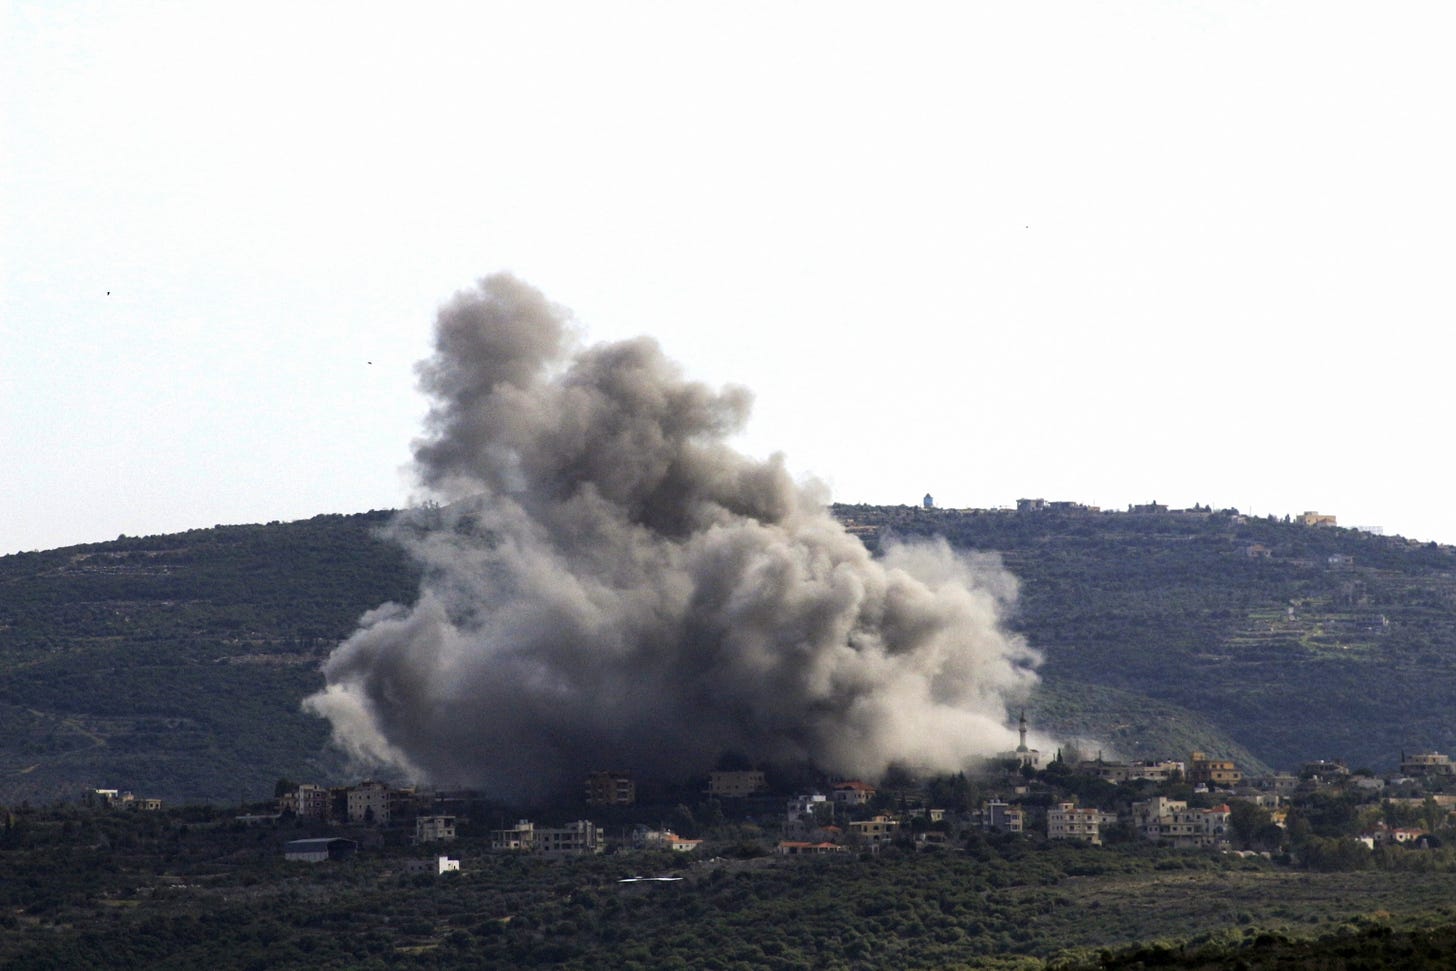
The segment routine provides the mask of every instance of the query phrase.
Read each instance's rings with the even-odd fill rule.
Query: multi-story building
[[[1025,831],[1025,813],[1020,807],[1012,806],[1000,800],[991,800],[979,811],[979,822],[982,829],[989,831],[1020,833]]]
[[[1049,839],[1076,839],[1083,840],[1092,845],[1101,845],[1101,829],[1116,822],[1116,815],[1093,808],[1080,808],[1071,802],[1064,802],[1047,812],[1047,833]]]
[[[326,788],[313,784],[302,784],[292,791],[283,794],[279,799],[278,812],[283,813],[292,813],[301,818],[321,820],[328,818],[329,802],[329,792]]]
[[[736,771],[716,771],[709,774],[708,796],[718,798],[742,798],[767,789],[764,772],[755,770],[738,770]]]
[[[453,841],[456,837],[456,816],[440,815],[425,816],[417,816],[415,822],[415,843],[442,841]]]
[[[1107,762],[1099,758],[1094,761],[1085,761],[1078,764],[1077,769],[1079,773],[1090,775],[1118,784],[1131,781],[1146,780],[1157,782],[1166,782],[1173,778],[1175,774],[1182,775],[1186,773],[1185,764],[1180,761],[1165,760],[1156,762],[1135,761],[1129,763]]]
[[[1208,788],[1231,788],[1239,784],[1242,778],[1233,761],[1213,759],[1200,752],[1193,752],[1189,763],[1187,779],[1189,783],[1195,786],[1202,785]]]
[[[1222,805],[1209,809],[1190,809],[1185,801],[1158,797],[1154,799],[1132,803],[1132,819],[1134,827],[1143,838],[1170,844],[1175,847],[1190,848],[1218,847],[1228,844],[1230,806]]]
[[[605,849],[604,833],[594,824],[586,820],[579,820],[558,828],[538,827],[530,820],[520,820],[514,828],[491,831],[491,849],[495,851],[537,852],[550,855],[582,855],[600,853]]]
[[[1443,754],[1432,752],[1407,755],[1402,754],[1400,765],[1400,770],[1403,775],[1414,777],[1453,775],[1453,765],[1449,757]]]
[[[806,817],[811,820],[815,817],[817,809],[828,805],[827,797],[820,793],[812,793],[795,796],[787,802],[786,811],[786,823],[791,824],[797,824],[805,821]]]
[[[391,818],[391,796],[389,788],[386,783],[375,781],[365,781],[347,790],[347,821],[352,824],[369,824],[381,826],[388,824]]]
[[[547,855],[587,855],[601,853],[605,847],[604,835],[595,824],[587,820],[579,820],[558,828],[535,828],[533,850]]]
[[[892,841],[899,830],[899,821],[888,815],[878,814],[871,819],[849,822],[849,828],[854,838],[859,842],[875,846]]]
[[[528,820],[520,820],[513,828],[491,831],[490,848],[494,851],[531,851],[534,847],[534,824]]]
[[[636,793],[635,782],[630,774],[624,772],[603,771],[590,773],[585,780],[585,801],[588,806],[630,806],[635,804]]]
[[[832,798],[835,806],[856,806],[866,804],[873,798],[877,791],[873,786],[858,780],[850,780],[834,784],[832,791]]]

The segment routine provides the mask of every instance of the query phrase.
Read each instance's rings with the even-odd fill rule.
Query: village
[[[286,860],[314,863],[342,860],[371,847],[406,843],[416,853],[461,842],[482,854],[534,854],[549,858],[653,850],[702,858],[718,854],[791,857],[954,850],[973,837],[1073,841],[1089,846],[1146,842],[1176,848],[1294,859],[1309,836],[1336,837],[1354,852],[1388,846],[1416,851],[1442,845],[1438,831],[1456,825],[1456,764],[1439,752],[1402,755],[1398,772],[1385,777],[1332,760],[1307,763],[1298,772],[1245,777],[1234,762],[1194,752],[1185,760],[1123,762],[1050,756],[1028,746],[1024,713],[1018,749],[985,760],[980,772],[922,782],[899,776],[876,785],[859,779],[837,779],[800,791],[776,790],[769,773],[748,767],[708,772],[694,811],[680,791],[678,802],[639,801],[639,784],[628,771],[594,771],[584,778],[580,798],[545,812],[550,821],[504,816],[506,810],[471,790],[439,790],[370,780],[334,787],[281,781],[272,811],[240,813],[235,824],[302,828],[308,832],[282,846]],[[86,803],[138,811],[159,811],[161,803],[110,788],[87,792]],[[412,872],[442,874],[460,869],[460,860],[439,854],[410,863]]]

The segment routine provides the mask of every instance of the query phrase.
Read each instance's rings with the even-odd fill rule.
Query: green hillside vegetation
[[[1049,693],[1040,727],[1054,732],[1095,735],[1132,757],[1186,754],[1171,741],[1204,738],[1209,751],[1287,769],[1317,758],[1339,758],[1351,765],[1393,770],[1402,751],[1448,750],[1456,741],[1449,703],[1456,694],[1456,549],[1354,530],[1212,511],[1143,513],[1039,510],[1030,512],[931,510],[909,507],[837,506],[838,516],[875,529],[865,537],[871,546],[898,537],[944,536],[956,548],[998,553],[1021,582],[1020,605],[1012,624],[1046,655],[1043,673]],[[1102,707],[1110,697],[1087,686],[1117,690],[1118,714]],[[1250,547],[1264,547],[1269,556],[1250,555]],[[1210,740],[1209,726],[1229,741]]]
[[[0,558],[0,799],[74,798],[86,787],[117,787],[171,800],[235,800],[266,795],[279,774],[334,776],[339,758],[328,750],[325,723],[298,710],[301,699],[322,685],[319,663],[365,611],[389,600],[413,600],[417,579],[398,547],[374,536],[390,514],[382,512],[348,516],[327,515],[296,523],[218,527],[165,536],[134,538]]]
[[[1071,741],[1087,756],[1184,759],[1193,748],[1237,760],[1246,772],[1295,768],[1311,758],[1341,758],[1353,767],[1393,768],[1402,751],[1450,750],[1456,743],[1448,709],[1456,681],[1456,549],[1360,532],[1213,512],[1152,514],[927,510],[911,507],[837,506],[873,547],[894,537],[942,536],[958,548],[997,553],[1021,581],[1021,598],[1011,624],[1044,654],[1043,685],[1028,703],[1033,730]],[[326,724],[299,711],[299,701],[320,686],[319,663],[365,611],[387,601],[413,601],[418,577],[400,549],[376,535],[388,512],[249,526],[227,526],[0,557],[0,800],[44,803],[92,787],[117,787],[173,801],[228,801],[265,796],[277,777],[346,782],[341,759],[327,745]],[[1248,555],[1255,543],[1270,551],[1267,558]]]
[[[1262,860],[1133,844],[1097,848],[1016,836],[968,834],[951,847],[918,852],[900,847],[833,858],[787,859],[762,856],[733,824],[708,833],[711,855],[633,852],[554,860],[532,855],[488,853],[482,837],[465,835],[446,849],[463,871],[438,877],[406,873],[406,861],[431,859],[434,847],[409,848],[401,831],[331,830],[360,841],[361,851],[346,862],[319,864],[286,863],[283,844],[319,832],[296,820],[249,826],[212,807],[145,813],[63,808],[0,813],[0,965],[11,968],[444,968],[489,967],[775,969],[982,968],[1027,970],[1154,967],[1259,968],[1449,967],[1456,956],[1456,912],[1449,895],[1456,850],[1395,851],[1417,865],[1373,866],[1369,856],[1347,869],[1292,868]],[[636,875],[676,875],[680,882],[622,884]]]

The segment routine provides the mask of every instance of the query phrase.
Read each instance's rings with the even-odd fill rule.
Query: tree
[[[1271,822],[1271,815],[1266,809],[1246,800],[1229,800],[1230,814],[1229,822],[1231,833],[1239,847],[1245,849],[1252,848],[1264,827]]]

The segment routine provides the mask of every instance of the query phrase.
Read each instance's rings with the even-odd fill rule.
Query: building
[[[1085,761],[1078,764],[1077,771],[1082,774],[1091,775],[1118,784],[1139,780],[1166,782],[1185,773],[1184,762],[1169,760],[1154,762],[1136,761],[1128,763],[1107,762],[1099,758],[1094,761]]]
[[[786,824],[798,824],[807,820],[812,821],[816,819],[816,811],[821,807],[825,807],[829,805],[827,797],[819,792],[795,796],[787,802],[786,811]]]
[[[775,854],[783,856],[822,855],[848,852],[845,846],[830,842],[781,841],[776,845]]]
[[[587,855],[603,853],[605,846],[604,833],[593,823],[586,820],[579,820],[558,828],[535,827],[532,850],[548,855]]]
[[[1080,808],[1071,802],[1064,802],[1047,812],[1047,834],[1049,839],[1080,839],[1092,845],[1101,845],[1101,829],[1116,822],[1116,815],[1092,808]]]
[[[934,506],[933,496],[928,493],[922,499],[924,509],[932,509]]]
[[[415,823],[415,843],[442,841],[452,841],[456,839],[456,817],[447,815],[439,815],[425,816],[417,816]]]
[[[1193,752],[1188,767],[1187,781],[1194,786],[1203,785],[1210,789],[1217,788],[1231,788],[1239,784],[1243,777],[1232,760],[1220,760],[1209,758],[1202,752]]]
[[[868,820],[854,821],[849,823],[850,832],[856,841],[873,846],[891,842],[898,833],[900,824],[897,820],[886,814],[878,814]]]
[[[346,796],[346,820],[352,824],[368,824],[382,826],[387,825],[391,818],[391,799],[389,787],[385,783],[376,781],[365,781],[348,789]]]
[[[835,806],[858,806],[867,804],[876,794],[877,790],[873,786],[858,780],[847,780],[833,785],[831,796]]]
[[[590,806],[631,806],[635,804],[636,795],[635,782],[631,775],[624,772],[603,771],[591,773],[585,780],[585,803]]]
[[[1305,526],[1333,527],[1337,525],[1337,516],[1322,514],[1312,511],[1305,511],[1300,518],[1300,522]]]
[[[301,818],[323,820],[329,817],[329,791],[323,787],[312,784],[302,784],[291,792],[286,793],[280,797],[278,807],[280,813],[292,813]]]
[[[138,798],[130,791],[98,788],[88,790],[83,793],[83,804],[90,806],[97,806],[114,809],[123,809],[135,811],[159,811],[163,804],[160,798]]]
[[[982,829],[989,831],[1020,833],[1025,831],[1025,813],[1020,807],[1012,806],[1000,800],[991,800],[979,811],[979,823]]]
[[[1190,809],[1185,801],[1158,797],[1153,799],[1132,803],[1132,820],[1135,830],[1144,838],[1182,848],[1205,848],[1226,846],[1228,843],[1230,808],[1227,804],[1207,809]]]
[[[285,845],[285,858],[289,861],[315,863],[348,859],[357,851],[358,845],[356,841],[342,838],[316,838],[290,841]]]
[[[1338,760],[1315,760],[1306,763],[1301,767],[1300,774],[1302,778],[1325,782],[1329,782],[1347,778],[1350,774],[1350,770],[1346,764]]]
[[[1024,708],[1019,715],[1019,744],[1014,752],[1004,753],[999,757],[1006,761],[1014,760],[1023,768],[1040,769],[1042,756],[1039,750],[1031,749],[1027,744],[1028,726]]]
[[[513,828],[492,831],[490,847],[493,851],[512,852],[536,852],[548,855],[586,855],[604,852],[605,844],[604,833],[593,823],[586,820],[579,820],[558,828],[539,827],[529,820],[520,820]]]
[[[634,841],[643,849],[660,849],[675,852],[691,852],[697,850],[703,840],[695,839],[686,839],[669,830],[646,830],[639,833]]]
[[[738,770],[736,771],[717,771],[709,773],[709,784],[707,792],[709,796],[719,798],[742,798],[767,789],[764,772],[755,770]]]
[[[534,847],[534,824],[528,820],[521,820],[512,828],[491,831],[490,847],[493,851],[516,852],[531,851]]]
[[[406,862],[405,867],[407,873],[441,875],[448,872],[460,872],[460,861],[444,856],[440,856],[431,860],[411,860]]]
[[[1400,765],[1400,770],[1403,775],[1412,777],[1445,776],[1453,774],[1453,766],[1449,757],[1443,754],[1433,752],[1415,754],[1408,756],[1402,753]]]

